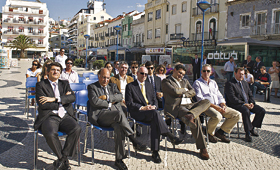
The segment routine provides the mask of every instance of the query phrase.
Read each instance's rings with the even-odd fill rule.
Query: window
[[[166,6],[166,10],[168,13],[169,9],[169,5]]]
[[[38,33],[43,33],[43,28],[40,28],[38,29]],[[64,40],[62,39],[62,40]],[[63,38],[63,37],[62,37]]]
[[[30,23],[31,22],[33,21],[33,17],[29,17],[28,19]]]
[[[142,42],[144,42],[144,34],[142,34]]]
[[[177,5],[172,5],[172,15],[175,15],[176,13],[176,11]]]
[[[187,10],[187,2],[183,2],[182,5],[182,12],[186,12]]]
[[[250,19],[250,15],[241,15],[241,26],[244,27],[249,27]]]
[[[13,30],[13,26],[8,26],[8,32],[11,32]]]
[[[24,27],[19,27],[19,32],[24,32]]]
[[[149,12],[151,13],[148,13],[148,22],[151,21],[152,21],[153,17],[153,12]]]
[[[96,17],[93,17],[93,20],[96,20]]]
[[[166,34],[168,34],[168,24],[166,24]]]
[[[275,14],[275,23],[278,23],[279,25],[280,21],[280,11],[276,11]]]
[[[43,39],[38,39],[38,44],[43,44]]]
[[[161,18],[161,9],[157,10],[156,11],[156,20]]]
[[[33,28],[32,27],[28,27],[28,33],[33,33]]]
[[[266,22],[266,13],[258,13],[257,16],[256,20],[257,18],[257,25],[264,25]]]
[[[196,24],[196,33],[201,33],[202,32],[201,29],[202,28],[201,25],[202,24],[201,21],[198,21]]]
[[[159,27],[158,29],[155,29],[155,38],[160,38],[161,31]]]
[[[181,24],[176,24],[175,27],[175,33],[178,34],[176,33],[181,33]]]
[[[24,21],[24,17],[20,16],[19,19],[19,21]]]
[[[104,21],[104,16],[101,16],[101,21]]]
[[[152,30],[148,30],[147,33],[147,39],[152,39]]]

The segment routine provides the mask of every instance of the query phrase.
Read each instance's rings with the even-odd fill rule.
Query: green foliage
[[[51,57],[49,58],[53,61],[55,61],[55,57]]]
[[[23,58],[25,57],[24,52],[26,49],[31,48],[36,48],[36,45],[34,44],[33,43],[30,38],[30,37],[23,35],[18,35],[20,36],[16,37],[14,41],[13,41],[11,46],[8,47],[11,47],[13,50],[13,48],[17,50],[20,50],[21,52],[21,57]]]
[[[104,60],[97,60],[93,62],[93,68],[98,67],[96,68],[101,69],[103,66],[104,68],[105,62],[104,64]]]
[[[82,64],[83,64],[83,59],[75,59],[74,64],[74,66],[78,66]]]

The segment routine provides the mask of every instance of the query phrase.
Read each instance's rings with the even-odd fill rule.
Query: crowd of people
[[[88,113],[88,119],[91,124],[114,128],[115,154],[115,165],[120,169],[128,169],[123,161],[126,157],[124,146],[126,136],[130,139],[136,151],[143,151],[148,148],[137,139],[141,135],[136,125],[137,138],[134,134],[134,127],[130,126],[127,118],[128,114],[137,121],[150,124],[151,130],[151,143],[152,159],[154,163],[161,163],[160,153],[160,135],[167,136],[173,145],[178,145],[184,141],[175,136],[169,131],[170,120],[165,122],[158,109],[164,107],[164,113],[180,120],[182,134],[185,130],[185,126],[189,126],[197,147],[200,151],[200,158],[207,161],[209,157],[203,133],[208,133],[209,141],[214,143],[220,142],[231,143],[225,134],[230,134],[236,123],[242,118],[244,126],[246,142],[253,142],[252,136],[259,136],[255,129],[261,127],[266,110],[254,102],[254,91],[270,87],[275,89],[275,97],[279,86],[279,69],[275,61],[267,74],[259,56],[253,64],[249,55],[241,67],[237,67],[232,57],[227,64],[227,81],[225,85],[225,96],[222,95],[215,80],[210,78],[214,71],[210,61],[204,58],[202,70],[195,68],[193,85],[185,78],[186,69],[183,64],[177,63],[173,69],[166,63],[157,67],[150,60],[141,66],[136,62],[132,62],[130,66],[124,61],[105,64],[104,68],[100,69],[98,73],[98,81],[87,86],[89,100]],[[33,60],[32,67],[27,72],[26,76],[40,77],[36,86],[36,100],[38,104],[38,115],[34,124],[35,131],[40,128],[48,144],[58,158],[53,164],[56,169],[70,169],[68,158],[73,154],[81,131],[80,127],[76,120],[72,104],[75,100],[75,95],[71,89],[69,83],[79,83],[78,74],[72,69],[73,60],[63,56],[63,48],[56,63],[48,59],[41,69],[39,61]],[[64,131],[68,136],[63,149],[58,139],[57,134],[58,129]],[[210,117],[207,126],[207,132],[203,131],[200,118],[202,113]],[[192,64],[200,68],[200,59],[196,56]],[[220,127],[216,127],[224,116],[225,120]],[[250,119],[251,112],[256,113],[252,122]]]

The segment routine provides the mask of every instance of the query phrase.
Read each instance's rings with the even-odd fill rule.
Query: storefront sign
[[[108,55],[107,49],[97,49],[97,55]]]
[[[184,41],[183,44],[184,47],[191,47],[202,46],[202,41],[200,40],[197,40],[193,41]],[[216,46],[216,40],[204,40],[204,46]]]
[[[160,55],[159,59],[159,63],[160,65],[164,63],[166,60],[167,64],[171,64],[171,56],[169,55]]]
[[[220,52],[219,54],[216,50],[216,53],[208,53],[208,54],[207,58],[210,59],[220,59],[229,60],[230,56],[231,56],[235,59],[233,60],[238,60],[237,55],[237,54],[233,49],[233,52],[232,53],[228,52],[230,53],[224,53]],[[229,55],[226,55],[227,54]]]
[[[144,64],[148,61],[151,61],[151,56],[149,55],[142,55],[142,64]]]
[[[146,50],[146,54],[164,54],[165,52],[165,48],[146,48],[145,52]]]

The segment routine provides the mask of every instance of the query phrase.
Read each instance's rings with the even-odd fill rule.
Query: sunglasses
[[[66,51],[62,51],[60,52],[64,52]]]
[[[148,70],[153,70],[155,68],[153,67],[147,67]]]
[[[160,69],[159,71],[164,71],[164,69]]]
[[[147,76],[149,74],[141,72],[139,73],[142,75]]]
[[[132,69],[136,69],[134,68],[138,69],[138,67],[132,67]]]
[[[37,66],[39,64],[32,64],[33,66]]]
[[[68,64],[73,65],[73,63],[65,63]]]
[[[203,72],[211,73],[210,72],[210,70],[203,70]]]

